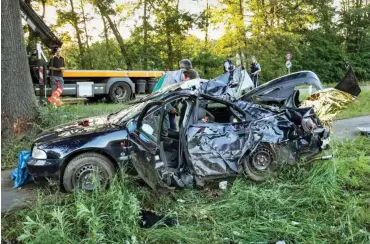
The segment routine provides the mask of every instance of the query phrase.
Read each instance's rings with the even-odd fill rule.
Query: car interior
[[[175,169],[179,168],[179,158],[184,157],[183,151],[183,147],[180,143],[180,129],[186,126],[185,122],[189,121],[188,126],[193,124],[194,125],[214,123],[225,124],[243,122],[242,115],[230,106],[224,103],[221,103],[213,100],[201,98],[196,102],[186,97],[171,101],[164,105],[166,109],[167,104],[176,108],[177,112],[176,118],[177,128],[176,130],[170,130],[166,122],[166,118],[164,118],[162,124],[159,126],[161,113],[161,109],[159,108],[151,112],[144,117],[141,130],[154,142],[160,141],[160,157],[166,164],[169,169]],[[168,116],[168,113],[165,108],[164,117]],[[160,136],[160,140],[158,140],[158,136]]]
[[[168,130],[168,134],[162,133],[161,143],[163,141],[163,148],[164,154],[166,158],[167,164],[169,168],[178,168],[179,160],[178,160],[183,154],[178,152],[181,152],[180,137],[180,128],[186,126],[184,122],[184,117],[189,118],[185,120],[189,120],[189,124],[197,124],[218,123],[225,124],[241,122],[242,120],[241,115],[229,106],[228,105],[211,100],[204,99],[200,99],[197,107],[195,103],[188,100],[182,100],[177,102],[177,106],[179,113],[176,117],[178,124],[176,131]],[[167,129],[165,123],[163,123],[162,130],[166,131]]]

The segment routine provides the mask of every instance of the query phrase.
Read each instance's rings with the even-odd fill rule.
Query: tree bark
[[[32,51],[32,49],[36,47],[35,37],[36,39],[36,37],[31,27],[29,25],[28,27],[28,31],[29,33],[27,47],[27,55],[30,55]],[[31,0],[25,0],[26,3],[30,5],[31,4]]]
[[[240,16],[242,23],[241,32],[242,38],[244,45],[243,52],[246,57],[247,53],[246,51],[247,49],[247,44],[246,29],[244,15],[243,0],[239,0],[239,6]],[[244,65],[243,60],[241,55],[241,65]]]
[[[108,27],[106,21],[106,20],[103,14],[100,10],[101,9],[99,9],[101,16],[101,17],[103,21],[104,30],[104,34],[106,42],[106,44],[107,50],[109,47],[109,42],[108,31]]]
[[[84,58],[85,56],[85,52],[83,44],[81,38],[80,31],[78,25],[78,17],[74,9],[73,0],[70,0],[71,10],[72,16],[73,16],[72,20],[72,24],[75,29],[76,33],[76,36],[78,43],[80,55],[80,66],[83,68],[85,68]]]
[[[100,1],[96,0],[95,1],[95,3],[102,14],[106,19],[115,36],[120,47],[121,53],[128,69],[132,69],[132,64],[127,54],[127,48],[119,31],[116,25],[109,16],[105,8],[105,7]]]
[[[205,23],[205,48],[207,48],[208,44],[208,35],[209,33],[208,34],[209,26],[209,16],[210,18],[209,14],[210,10],[209,4],[209,0],[206,1]]]
[[[2,140],[15,133],[19,135],[23,132],[32,127],[31,123],[35,121],[37,117],[37,102],[33,87],[29,69],[28,61],[25,50],[22,26],[21,21],[19,1],[9,0],[1,0],[1,13],[2,17],[1,26],[1,70],[2,74],[1,87],[1,117],[2,121],[1,125],[2,135]]]
[[[80,3],[81,3],[81,7],[83,19],[84,27],[86,42],[87,51],[88,57],[87,56],[88,60],[89,67],[87,68],[91,69],[92,67],[92,62],[90,52],[89,42],[89,38],[87,30],[87,23],[84,9],[84,5],[83,1],[85,0],[81,0]]]
[[[170,69],[168,70],[173,70],[173,49],[171,39],[171,35],[170,31],[169,22],[168,20],[165,21],[166,35],[166,42],[168,51],[167,66]]]
[[[148,68],[148,56],[147,52],[148,48],[148,24],[147,17],[148,19],[147,12],[147,4],[148,6],[147,1],[149,0],[144,0],[144,8],[143,25],[144,30],[143,51],[144,56],[143,59],[143,66],[144,70],[147,70]]]
[[[42,16],[41,16],[43,20],[45,18],[46,10],[46,0],[42,0],[41,3],[42,1]]]

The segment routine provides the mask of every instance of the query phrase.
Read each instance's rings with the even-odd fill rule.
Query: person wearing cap
[[[188,71],[189,71],[190,69],[192,74],[196,74],[196,77],[195,78],[191,78],[191,79],[200,78],[198,72],[197,72],[193,69],[191,61],[188,59],[184,59],[179,62],[180,69]]]
[[[257,87],[259,82],[258,78],[259,74],[261,71],[261,67],[259,63],[258,64],[257,60],[255,56],[252,56],[251,72],[252,80],[255,87]]]
[[[233,56],[231,55],[230,54],[228,58],[225,62],[224,60],[224,73],[228,73],[226,72],[232,73],[232,72],[234,69],[233,60]]]
[[[194,70],[192,68],[192,64],[190,60],[188,59],[184,59],[179,62],[179,65],[180,69],[175,71],[169,71],[159,79],[158,83],[156,85],[153,89],[153,92],[157,91],[163,88],[173,84],[178,83],[192,79],[199,78],[199,74]],[[176,116],[178,112],[175,105],[171,106],[167,106],[166,111],[168,112],[168,116],[165,116],[165,121],[168,129],[175,130],[177,129],[176,122]]]
[[[178,108],[177,104],[171,104],[171,103],[167,106],[166,111],[168,112],[168,116],[165,117],[166,124],[168,129],[173,130],[177,130],[176,120],[176,116],[180,115],[179,114]],[[197,78],[199,76],[197,72],[192,69],[188,69],[190,70],[180,70],[182,71],[180,75],[181,82],[185,82],[189,80]],[[177,77],[178,79],[178,75],[174,75],[176,78],[170,80],[175,80],[175,82]],[[168,85],[170,85],[165,82],[164,83],[164,87]],[[180,112],[182,115],[184,111],[181,110]],[[180,123],[181,125],[181,121],[180,119]],[[174,83],[179,83],[177,82],[176,82]],[[183,107],[181,108],[186,108],[184,107]]]

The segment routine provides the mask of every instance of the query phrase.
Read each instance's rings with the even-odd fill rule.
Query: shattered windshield
[[[148,103],[154,101],[162,99],[168,92],[168,90],[165,91],[157,92],[156,92],[149,95],[145,97],[136,103],[132,104],[130,104],[129,108],[125,108],[123,109],[108,115],[107,120],[112,124],[120,125],[122,123],[126,122],[131,119],[138,115],[144,108]]]
[[[109,123],[118,125],[122,123],[131,119],[140,113],[146,105],[147,104],[151,101],[149,99],[149,101],[136,104],[133,105],[128,108],[123,109],[111,114],[109,114],[107,118]]]
[[[203,79],[199,78],[183,82],[176,83],[165,87],[153,93],[130,105],[130,107],[123,109],[111,114],[107,116],[108,121],[112,124],[116,124],[118,125],[131,119],[140,113],[147,104],[152,101],[160,100],[171,92],[178,90],[200,90],[204,92],[202,89],[209,90],[209,94],[218,96],[224,93],[224,87],[227,86],[228,79],[228,75],[223,75],[212,80],[217,83],[209,85],[207,85],[210,81]],[[236,69],[234,76],[238,80],[237,84],[242,83],[239,73],[240,73],[241,69]],[[221,88],[217,84],[222,83]],[[213,90],[217,90],[212,93]],[[220,89],[223,91],[218,91]]]

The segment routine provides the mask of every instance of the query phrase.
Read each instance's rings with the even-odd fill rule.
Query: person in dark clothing
[[[228,59],[224,62],[224,73],[229,72],[230,72],[230,75],[234,69],[234,66],[232,60],[233,62],[233,57],[231,54]]]
[[[177,129],[176,120],[176,116],[179,116],[178,103],[171,103],[173,104],[169,104],[166,109],[168,113],[168,119],[166,116],[165,120],[169,129],[172,130],[176,131]],[[181,81],[184,82],[188,81],[189,80],[199,78],[199,77],[198,73],[194,70],[192,69],[188,69],[190,70],[185,70],[183,71]],[[182,113],[180,110],[180,114]]]
[[[261,67],[259,63],[258,64],[257,60],[255,56],[252,56],[251,73],[251,77],[254,85],[256,88],[259,84],[259,82],[258,78],[259,74],[261,71]]]
[[[56,52],[54,57],[50,60],[49,67],[50,72],[51,70],[51,86],[53,91],[57,89],[57,83],[59,80],[60,88],[63,89],[64,87],[64,81],[62,72],[64,69],[65,65],[65,61],[63,57],[61,55],[61,48],[58,48]]]
[[[196,76],[194,79],[197,78],[199,78],[199,76],[198,72],[197,72],[193,69],[191,61],[188,59],[184,59],[179,62],[180,69],[181,69],[185,71],[189,71],[190,70],[194,71],[194,72],[191,73],[194,73],[195,72]],[[194,78],[190,78],[192,79]]]
[[[190,80],[194,79],[199,78],[199,76],[198,72],[194,71],[196,70],[190,69],[188,70],[186,70],[183,72],[185,80],[184,78],[183,82],[184,82],[188,80]]]

